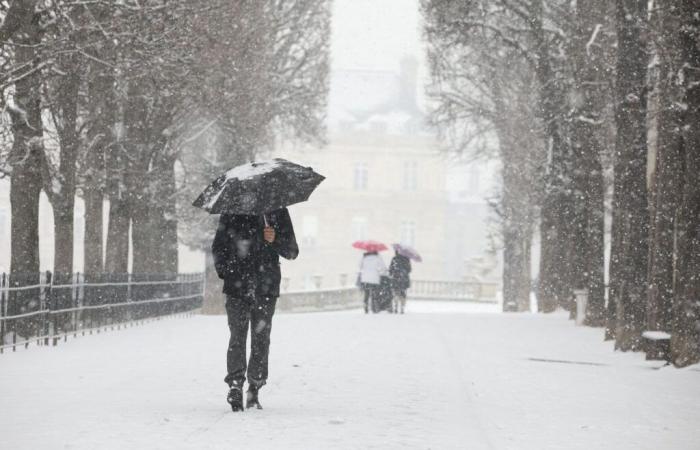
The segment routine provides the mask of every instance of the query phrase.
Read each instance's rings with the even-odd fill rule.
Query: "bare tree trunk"
[[[603,169],[600,161],[597,157],[594,161],[589,161],[591,170],[588,182],[589,202],[588,206],[586,263],[584,267],[587,275],[587,282],[586,286],[589,292],[588,308],[586,314],[585,324],[590,326],[601,327],[605,325],[605,227],[604,184]]]
[[[674,291],[674,271],[676,251],[676,222],[681,200],[682,178],[682,137],[680,131],[682,124],[682,114],[677,105],[682,99],[677,81],[678,72],[681,66],[678,40],[680,21],[678,2],[670,2],[659,10],[658,25],[660,29],[657,43],[659,63],[659,103],[658,136],[656,149],[651,197],[655,200],[652,209],[649,257],[646,325],[649,330],[671,331],[672,323]]]
[[[43,126],[41,118],[41,82],[40,73],[36,67],[36,49],[41,39],[42,31],[34,14],[34,1],[17,1],[12,4],[0,31],[5,39],[15,37],[15,66],[29,68],[29,73],[15,83],[13,105],[10,109],[13,135],[13,143],[9,158],[12,169],[10,189],[11,217],[11,267],[10,280],[11,286],[38,284],[40,267],[38,221],[39,201],[42,184],[41,166],[44,157],[43,138]],[[17,314],[39,309],[38,292],[31,290],[14,292],[8,306],[8,314]],[[15,329],[21,335],[29,335],[34,332],[29,329]]]
[[[150,203],[143,199],[135,199],[134,204],[132,226],[132,246],[133,250],[132,267],[132,271],[139,274],[160,273],[156,264],[157,257],[156,250],[153,240],[154,226],[152,218],[153,214],[150,210]]]
[[[54,263],[53,284],[70,284],[73,279],[73,243],[74,220],[75,184],[72,188],[64,187],[66,191],[55,197],[52,206],[54,213]],[[66,289],[55,291],[52,297],[53,305],[58,309],[71,308],[72,294]],[[55,323],[57,330],[64,330],[65,322],[71,319],[65,314],[58,317]]]
[[[521,312],[529,310],[529,300],[531,272],[530,250],[531,244],[531,240],[520,230],[505,229],[504,232],[503,305],[503,310],[507,312]]]
[[[104,224],[105,174],[105,156],[112,144],[113,133],[109,125],[113,123],[114,111],[108,111],[113,104],[112,79],[99,74],[95,75],[93,66],[90,73],[88,90],[91,100],[89,108],[91,116],[99,118],[96,122],[88,131],[88,148],[87,162],[82,174],[83,178],[82,192],[85,205],[84,226],[84,271],[88,280],[94,277],[96,282],[101,273],[105,272]]]
[[[75,191],[73,188],[73,196],[68,197],[69,193],[66,194],[66,198],[54,202],[54,250],[55,254],[54,259],[54,275],[62,274],[68,276],[73,273],[73,251],[74,241],[73,237],[74,227],[74,195]]]
[[[558,304],[558,300],[552,280],[555,270],[551,267],[555,264],[554,245],[553,241],[555,232],[551,209],[545,198],[543,204],[539,229],[540,229],[540,259],[538,283],[537,289],[538,307],[538,311],[546,313],[554,312],[557,308]]]
[[[110,146],[106,166],[108,192],[110,206],[108,216],[107,238],[105,252],[105,272],[113,274],[123,274],[128,273],[130,232],[131,220],[134,209],[134,205],[128,187],[128,173],[132,170],[133,164],[125,155],[126,151],[121,142]]]
[[[532,86],[537,85],[533,78],[512,86],[510,91],[502,86],[502,79],[497,76],[491,79],[488,84],[493,105],[492,119],[499,142],[500,159],[503,163],[501,172],[502,186],[502,196],[495,209],[500,218],[503,243],[503,312],[521,312],[530,310],[531,272],[531,251],[533,231],[538,204],[535,195],[538,177],[537,170],[542,162],[532,156],[537,154],[535,148],[541,148],[540,136],[533,131],[530,101],[535,97],[532,93]]]
[[[92,120],[92,124],[87,130],[88,152],[82,174],[83,182],[82,190],[85,203],[84,270],[88,277],[103,273],[105,254],[103,212],[107,184],[106,173],[107,155],[111,156],[116,139],[119,110],[116,100],[115,83],[115,69],[100,62],[115,60],[114,41],[106,40],[100,47],[90,49],[93,57],[90,61],[89,70],[86,76],[87,81],[88,99],[87,112]],[[96,4],[91,6],[85,5],[85,14],[89,13],[98,23],[107,20],[111,14],[111,8],[106,4]]]
[[[517,156],[520,149],[509,137],[515,130],[511,122],[508,130],[503,129],[500,134],[501,153],[504,157],[502,174],[503,186],[502,209],[502,227],[504,251],[503,258],[503,311],[518,312],[528,311],[530,306],[531,270],[531,249],[533,230],[533,210],[536,205],[532,204],[530,193],[532,180],[526,168],[529,161],[523,161]]]
[[[155,234],[154,238],[157,251],[157,258],[156,265],[162,273],[178,273],[178,240],[177,223],[174,160],[170,155],[163,155],[155,160],[155,167],[158,174],[159,182],[156,196],[152,210],[154,214],[153,221]]]
[[[84,188],[85,214],[84,256],[84,272],[87,274],[94,274],[103,272],[103,194],[99,188]]]
[[[647,303],[647,328],[651,330],[670,330],[674,290],[674,264],[676,240],[676,217],[680,201],[679,195],[681,176],[681,158],[679,137],[667,127],[676,124],[680,125],[677,111],[662,111],[660,121],[662,127],[659,131],[659,144],[657,148],[655,168],[652,185],[654,202],[650,240]]]
[[[79,61],[77,55],[70,55],[63,59],[63,67],[69,74],[57,81],[57,94],[56,98],[57,106],[54,110],[58,130],[60,146],[60,165],[56,180],[48,185],[46,189],[53,208],[54,218],[54,281],[58,283],[70,282],[73,271],[74,247],[74,210],[76,190],[76,164],[78,141],[78,104],[80,84]],[[58,186],[58,190],[54,190],[54,185]]]
[[[153,126],[148,117],[154,113],[149,109],[148,92],[148,81],[142,78],[128,80],[127,94],[124,104],[124,124],[125,136],[123,149],[128,161],[124,176],[125,195],[129,198],[131,211],[129,216],[132,220],[132,232],[131,236],[133,253],[132,260],[132,271],[136,274],[152,274],[158,272],[156,262],[158,258],[154,235],[159,230],[154,230],[153,215],[152,211],[154,194],[154,188],[157,183],[158,174],[153,171],[153,155],[159,150],[155,147],[158,143],[150,140],[154,131],[149,128]]]
[[[575,89],[573,102],[572,129],[573,182],[575,199],[573,228],[572,281],[575,288],[588,290],[588,308],[585,324],[602,327],[604,314],[604,212],[603,177],[601,159],[602,148],[601,141],[605,92],[607,84],[604,51],[607,31],[605,1],[598,1],[587,5],[578,4],[576,8],[576,33],[573,43]]]
[[[622,237],[623,233],[620,207],[621,177],[614,177],[613,193],[611,235],[611,245],[609,269],[609,284],[608,301],[605,314],[605,340],[615,340],[617,329],[617,300],[621,286],[620,285],[623,275],[623,263],[621,259],[623,255],[623,246]]]
[[[613,243],[615,268],[611,273],[611,301],[616,307],[614,323],[609,323],[615,330],[616,347],[624,351],[640,349],[645,316],[647,260],[648,218],[646,177],[646,68],[648,61],[646,46],[642,38],[647,16],[647,0],[617,0],[618,55],[617,60],[617,106],[616,115],[617,135],[616,148],[613,226],[613,238],[620,241]]]
[[[119,92],[123,97],[114,97],[117,112],[115,122],[119,131],[115,139],[115,144],[110,146],[106,161],[107,187],[110,203],[105,262],[105,271],[109,273],[127,273],[129,258],[129,243],[133,241],[132,250],[139,253],[138,257],[132,254],[132,272],[143,273],[148,263],[142,256],[149,248],[140,243],[141,223],[145,220],[142,199],[149,193],[138,189],[147,185],[147,170],[143,168],[144,155],[141,151],[145,145],[143,139],[146,122],[146,100],[138,89],[138,80],[118,80],[121,84]],[[134,217],[139,223],[131,223]]]
[[[105,272],[113,274],[123,274],[128,272],[129,252],[129,233],[131,212],[131,208],[128,201],[113,195],[110,199],[109,219],[107,237],[105,263]]]
[[[573,200],[570,193],[570,151],[560,123],[561,116],[566,109],[562,89],[557,82],[550,58],[550,51],[543,24],[543,7],[542,0],[534,0],[532,7],[532,29],[535,42],[536,64],[535,70],[539,85],[540,107],[545,128],[545,140],[550,161],[545,182],[546,186],[542,203],[540,231],[541,235],[541,254],[538,293],[540,300],[540,311],[551,312],[558,306],[571,310],[571,260],[573,243],[571,229]]]
[[[160,249],[159,253],[160,261],[158,262],[159,269],[162,273],[171,274],[178,273],[179,267],[178,242],[177,227],[177,221],[173,214],[165,210],[159,212],[158,223],[160,224],[159,228],[161,231],[159,235],[160,241]]]
[[[173,274],[178,272],[178,250],[177,223],[174,200],[174,168],[165,166],[153,161],[153,171],[146,189],[156,191],[153,197],[145,195],[134,199],[135,205],[132,222],[133,260],[133,269],[135,273]]]
[[[678,221],[678,239],[677,290],[673,310],[673,330],[671,344],[671,359],[676,366],[683,367],[700,362],[700,289],[700,131],[697,126],[700,122],[700,81],[697,75],[687,74],[694,82],[695,86],[688,89],[687,99],[689,106],[686,116],[686,129],[684,143],[684,154],[685,168],[683,180],[684,186]],[[695,67],[700,67],[697,52],[697,46],[695,46]],[[689,17],[693,17],[689,10]]]
[[[684,92],[683,103],[686,107],[682,113],[682,124],[683,190],[678,217],[677,274],[677,286],[673,310],[673,330],[671,344],[671,359],[676,366],[683,367],[700,362],[700,170],[700,18],[697,13],[700,9],[700,2],[696,0],[681,0],[679,7],[680,27],[675,31],[679,33],[680,53],[682,65],[681,85]]]

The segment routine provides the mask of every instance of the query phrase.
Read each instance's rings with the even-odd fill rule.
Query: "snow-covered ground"
[[[75,339],[56,348],[36,347],[0,356],[0,449],[64,448],[69,449],[261,449],[410,448],[427,449],[655,449],[700,449],[700,367],[679,370],[644,361],[641,355],[612,352],[611,344],[602,342],[600,330],[576,327],[562,315],[466,314],[454,305],[413,303],[411,314],[366,316],[357,312],[276,315],[273,331],[270,381],[260,395],[265,410],[233,414],[225,403],[224,358],[228,338],[225,317],[170,318],[125,330]]]

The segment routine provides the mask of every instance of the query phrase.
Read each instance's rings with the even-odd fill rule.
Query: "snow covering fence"
[[[475,281],[445,281],[423,280],[412,280],[410,289],[408,291],[408,298],[416,300],[440,300],[485,303],[497,303],[498,283]]]
[[[363,304],[362,292],[357,287],[327,289],[308,291],[295,291],[283,292],[277,302],[277,310],[284,312],[301,312],[324,311],[333,311],[360,308]]]
[[[363,292],[355,286],[347,287],[298,291],[283,291],[278,301],[277,309],[284,312],[297,312],[328,311],[361,308],[363,304]],[[410,300],[428,300],[476,303],[498,303],[497,297],[498,283],[456,281],[413,280],[407,294]]]
[[[61,282],[48,271],[40,274],[1,274],[0,282],[0,353],[9,348],[15,350],[17,346],[27,346],[34,341],[39,345],[56,345],[62,337],[65,341],[68,336],[96,332],[108,327],[120,327],[125,324],[132,324],[157,317],[190,312],[201,307],[204,290],[204,273],[164,274],[117,274],[103,273],[85,274],[77,273],[62,277]]]
[[[285,313],[333,311],[355,309],[363,307],[363,292],[355,286],[346,286],[347,276],[341,276],[342,287],[324,288],[291,291],[286,289],[290,279],[282,279],[282,291],[277,303],[277,311]],[[414,280],[408,292],[408,299],[416,300],[446,301],[464,303],[497,304],[498,283],[475,281],[452,281]],[[220,292],[220,287],[214,287],[218,280],[214,280],[208,285],[210,290],[202,310],[202,314],[225,315],[224,296]]]

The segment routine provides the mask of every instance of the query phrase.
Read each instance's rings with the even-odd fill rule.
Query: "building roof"
[[[426,113],[417,105],[417,62],[412,58],[406,58],[402,61],[400,72],[369,70],[337,70],[332,73],[329,103],[329,129],[333,132],[345,132],[354,130],[371,131],[379,134],[410,135],[431,134],[427,126]]]

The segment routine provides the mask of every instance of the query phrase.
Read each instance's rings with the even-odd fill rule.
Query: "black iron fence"
[[[72,335],[89,333],[109,327],[113,327],[157,317],[188,312],[201,307],[204,289],[204,273],[170,274],[117,274],[99,273],[89,274],[79,273],[53,276],[51,271],[39,274],[0,274],[0,353],[9,348],[15,349],[19,346],[27,346],[34,341],[39,345],[56,345],[58,341]]]

